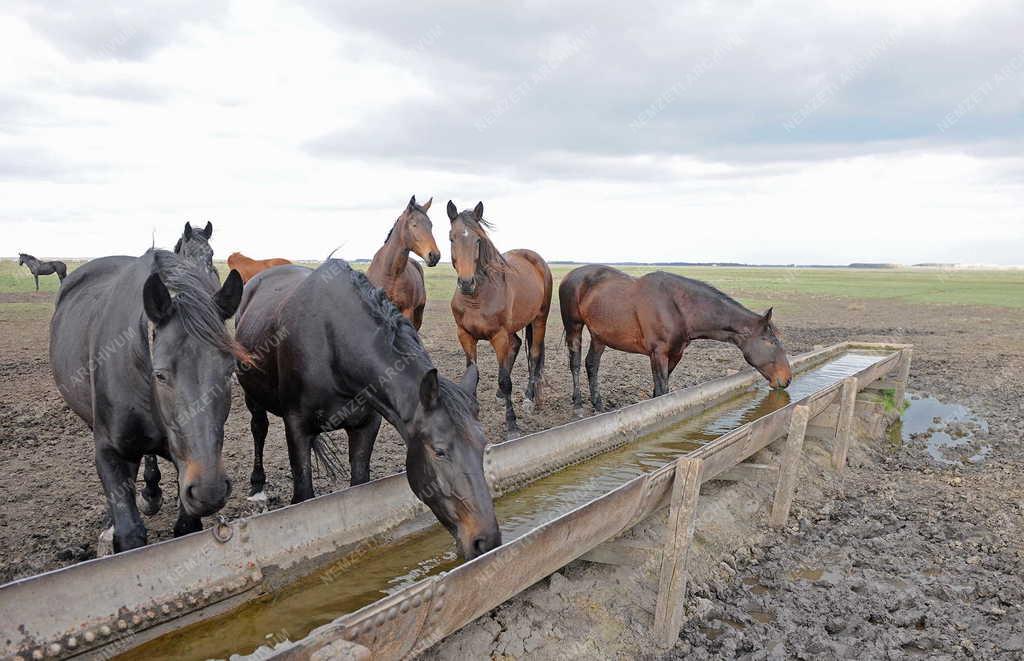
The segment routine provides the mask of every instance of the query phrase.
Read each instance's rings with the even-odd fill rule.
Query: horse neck
[[[404,274],[407,264],[410,250],[403,240],[404,227],[398,225],[398,220],[396,224],[383,246],[377,251],[371,264],[379,262],[380,271],[386,277],[392,279],[397,278]]]
[[[760,319],[759,315],[745,308],[737,302],[702,292],[696,295],[691,293],[682,308],[685,312],[690,339],[707,339],[738,344],[742,335],[752,327]]]

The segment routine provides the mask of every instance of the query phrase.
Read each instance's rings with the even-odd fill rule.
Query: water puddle
[[[187,659],[225,658],[233,653],[250,653],[269,636],[296,640],[321,625],[429,576],[459,566],[451,537],[437,524],[430,528],[354,560],[348,559],[219,617],[212,618],[150,642],[118,658],[125,659],[170,658]],[[768,414],[863,369],[880,359],[880,354],[849,353],[796,376],[788,390],[773,391],[762,385],[714,408],[630,444],[541,479],[495,501],[495,509],[506,543],[642,475],[654,470],[744,424]]]
[[[987,435],[989,430],[987,422],[960,404],[947,404],[935,398],[908,393],[902,419],[896,422],[889,430],[891,440],[905,444],[923,442],[926,451],[933,460],[944,465],[959,465],[979,463],[987,457],[992,447],[986,444],[980,445],[976,443],[975,435]]]

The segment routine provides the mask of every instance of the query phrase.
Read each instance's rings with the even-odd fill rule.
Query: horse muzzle
[[[476,277],[469,279],[458,278],[459,291],[464,295],[473,295],[477,289]]]
[[[476,531],[469,527],[465,528],[460,527],[457,535],[458,549],[461,555],[468,561],[486,553],[500,546],[502,542],[500,530],[495,524],[493,529],[484,532]]]
[[[222,472],[209,477],[193,480],[186,480],[181,485],[179,494],[182,506],[189,515],[199,517],[208,516],[217,512],[224,506],[231,492],[231,481]]]
[[[441,257],[439,252],[435,251],[431,251],[427,257],[427,263],[428,267],[432,267],[436,266],[439,262]]]

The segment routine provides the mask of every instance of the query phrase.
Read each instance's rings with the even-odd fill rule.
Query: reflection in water
[[[250,653],[268,638],[297,640],[321,625],[432,574],[449,570],[461,563],[455,554],[453,540],[443,528],[436,524],[430,529],[369,553],[354,563],[348,559],[218,618],[214,618],[153,641],[128,653],[121,658],[169,658],[190,659],[225,658],[233,653]],[[877,354],[850,353],[797,376],[787,390],[770,390],[763,385],[681,423],[642,438],[633,443],[541,479],[494,502],[505,543],[600,496],[642,474],[650,472],[744,424],[768,414],[867,367],[880,359]]]

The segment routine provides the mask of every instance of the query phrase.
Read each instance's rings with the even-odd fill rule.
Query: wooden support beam
[[[900,355],[900,359],[897,368],[896,387],[894,397],[896,406],[901,408],[904,399],[909,379],[913,349],[908,347],[901,350]]]
[[[794,410],[791,420],[789,432],[783,450],[769,521],[771,527],[783,527],[787,521],[794,494],[805,434],[809,417],[809,407],[801,405]]]
[[[657,556],[658,549],[638,540],[612,539],[601,544],[582,555],[580,559],[594,563],[622,566],[639,567],[644,566]]]
[[[897,379],[881,379],[865,386],[865,390],[875,390],[879,391],[888,390],[894,390],[898,389],[899,383]]]
[[[686,569],[687,556],[694,534],[697,507],[701,482],[702,461],[684,455],[677,459],[673,484],[666,541],[662,558],[655,616],[654,632],[657,641],[664,648],[671,648],[678,637],[681,624],[687,574]]]
[[[741,462],[732,468],[718,475],[713,479],[727,481],[761,480],[773,478],[777,478],[779,467],[775,465],[754,463],[750,462]]]
[[[853,434],[853,424],[858,388],[858,382],[855,376],[844,379],[841,394],[840,413],[836,431],[836,441],[834,445],[832,458],[833,468],[841,474],[845,471],[847,457]]]

